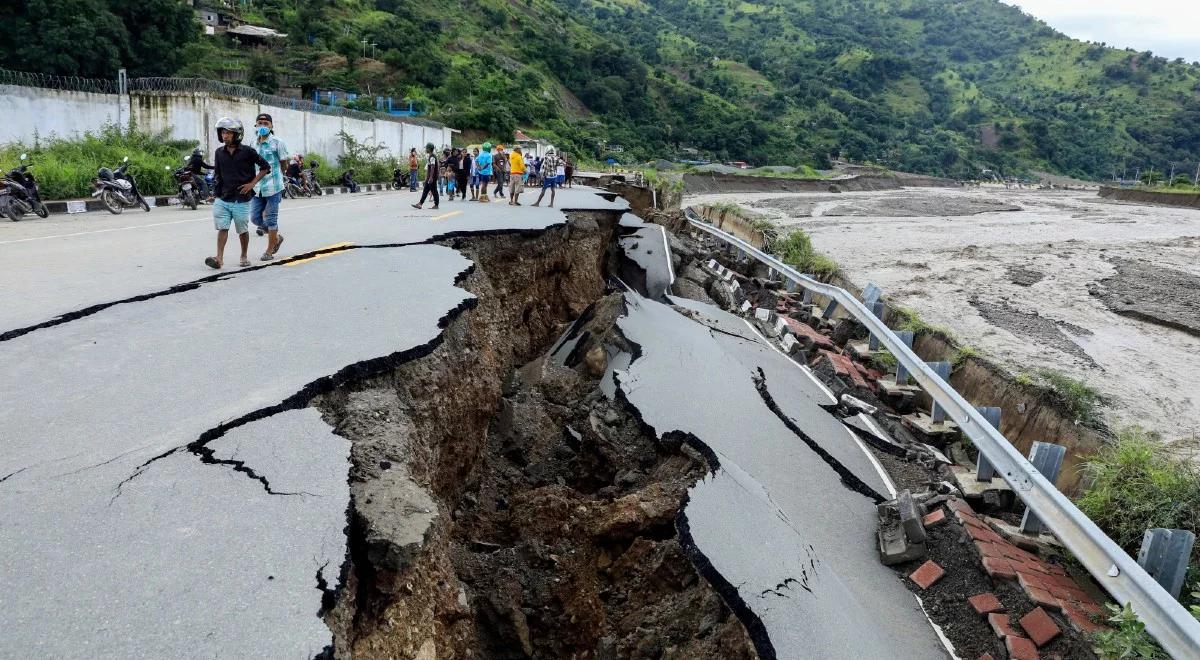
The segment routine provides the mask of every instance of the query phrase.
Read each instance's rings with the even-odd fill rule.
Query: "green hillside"
[[[986,168],[1012,174],[1038,169],[1091,178],[1109,177],[1114,170],[1200,160],[1200,66],[1071,40],[1016,9],[992,0],[463,0],[249,0],[233,3],[243,20],[289,33],[285,45],[254,49],[217,37],[175,36],[185,6],[165,0],[148,0],[135,17],[124,0],[26,0],[14,9],[0,9],[0,16],[47,43],[0,44],[0,67],[90,76],[88,67],[119,60],[135,75],[191,75],[216,77],[240,68],[254,85],[272,92],[282,81],[307,89],[330,88],[413,99],[432,116],[458,127],[502,136],[519,126],[547,136],[587,156],[645,160],[660,157],[704,157],[757,163],[823,165],[829,156],[877,162],[896,169],[968,177]],[[152,56],[140,43],[148,28],[160,53],[164,39],[179,42],[172,57]],[[130,35],[98,28],[84,35],[90,25],[108,25],[108,14],[125,23]]]

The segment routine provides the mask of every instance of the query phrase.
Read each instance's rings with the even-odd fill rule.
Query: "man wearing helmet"
[[[214,225],[218,232],[216,257],[205,258],[205,264],[214,269],[223,268],[223,254],[231,223],[238,234],[241,250],[239,265],[243,267],[251,265],[248,259],[250,202],[254,196],[255,185],[271,172],[271,165],[253,148],[242,144],[243,126],[239,120],[223,117],[216,125],[217,138],[223,145],[215,152],[215,192],[216,200],[213,206]]]

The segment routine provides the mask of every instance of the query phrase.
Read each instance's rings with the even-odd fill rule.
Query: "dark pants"
[[[417,190],[418,175],[417,170],[411,170],[409,174],[409,178],[410,190],[414,192]]]
[[[438,185],[436,181],[425,181],[421,197],[418,204],[424,204],[428,195],[432,192],[433,201],[435,206],[439,205],[439,196]]]
[[[457,176],[457,190],[465,200],[467,191],[469,175],[460,171]]]
[[[495,177],[496,187],[493,194],[498,196],[503,194],[504,186],[506,181],[508,177],[508,173],[498,173]]]

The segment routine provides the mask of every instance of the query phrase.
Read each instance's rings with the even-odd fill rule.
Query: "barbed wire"
[[[445,125],[435,121],[409,116],[394,116],[386,113],[366,112],[340,106],[322,104],[307,100],[268,94],[250,86],[198,78],[148,77],[128,79],[127,88],[130,93],[199,93],[241,98],[276,107],[308,112],[373,121],[380,120],[439,128]],[[119,82],[114,79],[95,79],[67,76],[60,76],[0,69],[0,85],[4,85],[107,94],[119,94]]]
[[[277,107],[320,114],[353,118],[370,121],[380,120],[442,128],[442,123],[414,117],[400,117],[382,113],[366,112],[340,106],[316,103],[310,100],[268,94],[249,86],[205,79],[195,78],[152,77],[148,78],[134,78],[129,81],[130,93],[200,93],[242,98]]]
[[[6,85],[28,87],[35,87],[58,90],[110,94],[116,94],[118,90],[117,80],[84,78],[71,76],[62,76],[14,71],[0,68],[0,85]]]

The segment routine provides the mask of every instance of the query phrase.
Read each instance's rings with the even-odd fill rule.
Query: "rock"
[[[708,292],[714,302],[721,307],[727,310],[731,310],[735,307],[736,303],[734,295],[724,283],[718,280],[712,282],[708,289]]]
[[[587,371],[592,377],[600,377],[605,373],[607,365],[607,356],[604,350],[601,346],[597,345],[592,347],[585,355],[584,363]]]
[[[567,224],[572,228],[576,230],[588,232],[599,230],[599,225],[595,219],[584,217],[570,217]]]
[[[830,193],[840,193],[842,192],[841,188],[837,185],[835,184],[831,184],[828,189]]]
[[[690,261],[696,258],[697,250],[694,243],[682,240],[672,232],[667,232],[667,238],[668,244],[672,253],[680,256],[683,261]]]
[[[594,535],[609,538],[632,538],[645,529],[659,525],[668,524],[674,519],[679,503],[661,484],[654,484],[640,491],[621,497],[602,509],[600,514],[591,524],[591,531]]]
[[[704,287],[690,279],[677,279],[673,286],[673,293],[678,296],[710,304],[716,304],[714,300],[709,296]]]
[[[408,568],[424,546],[438,513],[437,506],[430,494],[400,470],[384,471],[377,479],[351,484],[355,515],[361,520],[365,532],[368,559],[374,567],[398,573]]]
[[[698,267],[694,264],[689,264],[678,273],[677,279],[685,279],[696,283],[705,288],[715,279],[714,275]]]
[[[414,660],[437,660],[436,645],[434,639],[427,639],[421,646],[414,658]]]

